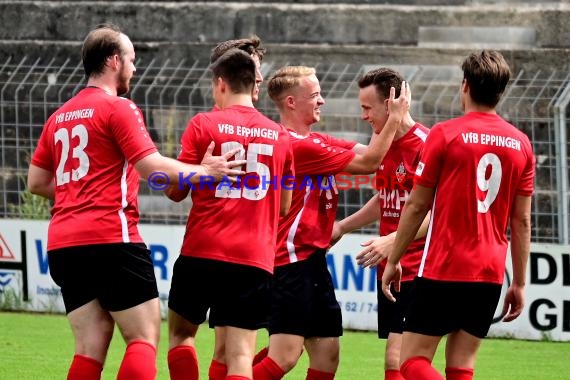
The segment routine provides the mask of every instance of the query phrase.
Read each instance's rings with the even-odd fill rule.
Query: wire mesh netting
[[[70,59],[50,59],[25,57],[19,60],[9,59],[0,65],[0,135],[2,147],[0,155],[0,216],[7,218],[26,218],[35,213],[31,198],[25,187],[25,178],[29,162],[45,121],[53,111],[86,85],[81,62]],[[557,175],[558,171],[568,167],[568,156],[559,157],[555,120],[555,103],[570,84],[570,73],[558,71],[521,72],[514,75],[499,106],[500,114],[526,133],[532,141],[537,161],[536,187],[532,207],[532,239],[536,242],[563,242],[559,225],[568,226],[568,211],[560,208],[568,203],[569,195],[559,181],[568,181],[568,176]],[[137,72],[131,83],[130,98],[142,109],[151,136],[164,155],[175,157],[178,151],[179,141],[188,121],[195,113],[210,110],[213,104],[207,62],[193,61],[137,62]],[[360,119],[357,81],[366,71],[382,65],[363,65],[327,63],[316,66],[326,104],[322,108],[321,122],[314,129],[367,144],[371,133],[370,125]],[[411,113],[414,119],[429,127],[437,122],[460,115],[459,88],[462,78],[462,71],[456,66],[441,66],[389,65],[403,74],[412,86],[413,97]],[[142,180],[139,201],[142,222],[160,224],[184,224],[191,204],[189,200],[179,203],[170,202],[162,193],[151,190]],[[368,185],[341,192],[338,219],[358,211],[373,196],[373,189]],[[257,105],[262,112],[277,121],[277,111],[262,89],[260,100]],[[280,66],[272,62],[263,62],[262,71],[266,77]],[[361,231],[375,233],[378,227],[373,225]],[[568,120],[567,112],[564,108],[562,118]]]

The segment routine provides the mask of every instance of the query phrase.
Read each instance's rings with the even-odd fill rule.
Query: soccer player
[[[207,174],[221,179],[225,174],[233,176],[243,173],[231,167],[244,162],[227,163],[233,151],[222,157],[212,157],[213,144],[201,165],[187,165],[160,155],[148,134],[141,111],[132,101],[118,96],[128,92],[130,81],[135,71],[133,43],[115,25],[99,25],[88,34],[83,43],[82,58],[88,86],[53,113],[46,123],[29,167],[28,186],[31,192],[54,200],[48,235],[48,259],[52,278],[60,286],[67,314],[75,340],[75,355],[68,373],[68,380],[86,380],[99,379],[116,322],[127,346],[117,379],[154,379],[156,375],[156,348],[159,337],[160,317],[157,287],[151,257],[138,231],[138,214],[137,197],[140,175],[146,178],[157,172],[164,180],[166,175],[173,181],[178,181],[179,174],[196,173],[194,181]]]
[[[182,138],[182,149],[178,160],[190,163],[199,162],[210,140],[214,140],[222,152],[239,147],[238,158],[247,158],[246,173],[236,188],[222,181],[214,186],[196,186],[191,193],[193,202],[180,255],[174,266],[169,302],[169,329],[170,347],[168,358],[171,379],[198,379],[198,367],[195,348],[195,338],[199,325],[204,322],[209,308],[209,324],[217,329],[224,328],[224,334],[216,334],[216,338],[225,340],[216,343],[216,347],[223,347],[228,379],[251,379],[256,331],[266,323],[270,281],[274,265],[277,225],[279,215],[287,213],[291,200],[291,190],[285,190],[282,185],[292,186],[283,182],[284,177],[293,178],[293,156],[288,132],[281,126],[262,115],[253,107],[252,92],[255,82],[255,63],[249,54],[237,49],[230,49],[212,64],[214,99],[220,110],[199,114],[192,118]],[[187,189],[170,191],[172,197],[180,200],[180,192],[187,193]]]
[[[228,40],[219,43],[212,51],[210,58],[210,63],[214,63],[219,57],[230,49],[235,48],[245,51],[251,56],[255,63],[256,70],[255,75],[256,79],[252,94],[252,101],[256,103],[259,99],[260,86],[264,79],[261,70],[261,62],[267,50],[262,45],[261,39],[258,36],[254,35],[248,38]],[[214,348],[213,357],[209,369],[209,376],[210,380],[225,379],[227,369],[225,355],[225,350],[221,343],[225,341],[225,328],[219,327],[215,330],[216,344]],[[218,105],[214,105],[213,111],[219,109]],[[254,363],[256,359],[254,356]]]
[[[409,105],[407,85],[403,84],[400,97],[395,99],[395,88],[391,89],[387,104],[389,115],[385,125],[373,124],[374,133],[369,146],[334,138],[328,135],[311,131],[311,126],[320,120],[320,108],[324,103],[314,68],[298,66],[280,68],[268,82],[269,95],[279,109],[281,123],[290,130],[295,160],[296,181],[290,213],[280,219],[269,325],[269,355],[254,366],[254,379],[259,380],[281,378],[295,366],[304,346],[310,358],[310,367],[307,373],[307,379],[333,379],[339,363],[339,338],[342,334],[341,311],[335,296],[331,277],[328,271],[325,256],[329,243],[338,203],[338,194],[334,181],[334,175],[343,171],[356,174],[373,173],[386,153]]]
[[[258,36],[254,35],[252,37],[248,38],[229,40],[219,43],[212,51],[210,58],[210,63],[214,63],[218,58],[230,49],[235,48],[242,50],[250,54],[256,65],[255,77],[255,85],[252,94],[253,103],[258,102],[260,89],[259,87],[264,78],[261,72],[261,62],[267,50],[262,45],[261,39]]]
[[[491,324],[499,299],[503,281],[508,243],[506,231],[510,226],[513,281],[507,291],[503,308],[503,321],[511,321],[518,317],[523,309],[525,279],[530,243],[530,211],[534,172],[534,158],[531,145],[526,135],[497,115],[495,108],[509,80],[510,72],[508,64],[499,52],[484,50],[467,56],[462,65],[464,76],[460,93],[464,116],[434,125],[430,132],[416,171],[415,186],[407,202],[398,228],[393,250],[389,255],[382,280],[382,290],[389,299],[395,300],[389,287],[393,280],[398,291],[401,274],[400,258],[415,235],[418,228],[430,208],[431,216],[426,245],[406,318],[401,349],[401,371],[405,379],[440,379],[444,378],[430,365],[442,335],[447,335],[446,350],[446,378],[452,380],[472,380],[477,351]]]
[[[396,133],[393,142],[376,172],[376,183],[372,185],[379,192],[370,199],[362,209],[334,224],[332,236],[333,245],[344,234],[380,220],[379,237],[363,243],[364,249],[356,257],[358,264],[364,267],[378,266],[378,294],[378,337],[386,340],[385,359],[385,380],[403,380],[399,370],[399,357],[405,311],[409,302],[409,295],[413,280],[417,274],[424,246],[429,218],[425,219],[421,229],[403,257],[402,264],[403,274],[400,292],[396,294],[397,302],[392,304],[381,291],[381,280],[386,258],[392,247],[401,213],[404,205],[413,187],[413,178],[422,148],[430,130],[414,121],[408,111]],[[397,72],[388,68],[380,68],[369,71],[359,81],[360,93],[359,97],[362,110],[362,118],[372,124],[383,126],[388,118],[386,102],[389,95],[390,87],[395,87],[398,96],[401,82],[405,79]]]

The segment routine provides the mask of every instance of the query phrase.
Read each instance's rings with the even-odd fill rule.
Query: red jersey
[[[136,162],[157,150],[147,132],[141,111],[131,100],[107,94],[100,88],[90,87],[84,89],[58,109],[46,122],[31,162],[32,164],[55,174],[55,199],[48,231],[48,250],[81,245],[128,242],[143,242],[137,227],[139,216],[137,202],[139,186],[139,176],[133,166]]]
[[[484,282],[502,284],[503,280],[508,242],[506,232],[514,200],[517,195],[529,196],[533,193],[534,159],[531,145],[527,136],[496,114],[471,112],[461,117],[437,124],[430,131],[416,173],[415,184],[436,189],[426,244],[419,275],[430,279],[451,281]]]
[[[236,105],[221,110],[198,114],[191,119],[181,141],[183,147],[178,160],[189,163],[200,163],[209,144],[214,141],[216,145],[213,155],[219,155],[238,147],[241,149],[235,159],[247,159],[246,173],[240,180],[240,185],[231,185],[227,180],[215,184],[202,182],[195,184],[192,193],[193,204],[188,220],[181,255],[211,259],[257,267],[273,273],[277,225],[279,218],[281,184],[284,177],[293,178],[293,157],[289,135],[286,129],[267,118],[254,108]]]
[[[398,226],[403,207],[408,198],[413,186],[414,173],[419,162],[421,152],[428,134],[430,130],[417,122],[406,134],[397,140],[394,140],[376,173],[376,184],[377,194],[380,210],[380,220],[379,235],[384,236],[396,231]],[[402,281],[409,281],[414,279],[418,272],[425,243],[425,238],[412,241],[401,260],[402,270]],[[382,260],[378,267],[378,278],[381,278],[387,261]]]
[[[338,205],[338,195],[334,175],[342,171],[351,161],[355,155],[352,149],[357,143],[340,139],[324,134],[312,132],[307,137],[303,137],[290,130],[294,157],[296,174],[291,207],[289,213],[280,219],[277,241],[276,267],[306,259],[318,249],[328,248]]]

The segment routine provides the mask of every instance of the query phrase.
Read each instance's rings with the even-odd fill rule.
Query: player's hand
[[[406,114],[409,110],[410,105],[411,101],[411,91],[408,82],[403,81],[401,85],[401,89],[399,97],[395,99],[395,88],[393,87],[390,88],[390,95],[388,101],[388,115],[396,118],[402,120]]]
[[[524,301],[525,295],[524,288],[518,285],[512,284],[508,289],[505,298],[501,315],[505,317],[501,318],[504,322],[508,322],[512,321],[518,317],[521,313],[523,309],[524,305]]]
[[[329,244],[329,248],[333,246],[342,238],[343,234],[342,230],[338,221],[334,221],[333,228],[330,241]]]
[[[366,247],[356,256],[356,260],[359,265],[364,268],[377,266],[381,261],[387,258],[392,249],[394,241],[394,237],[390,235],[375,238],[362,243],[361,246]]]
[[[384,270],[382,278],[382,291],[389,301],[396,302],[395,298],[392,294],[390,290],[390,286],[393,281],[395,290],[395,291],[400,292],[400,285],[401,281],[402,269],[400,263],[394,264],[388,261]]]
[[[241,148],[235,148],[220,156],[214,156],[212,155],[215,145],[216,144],[212,141],[208,147],[206,152],[202,160],[201,164],[204,168],[208,176],[213,176],[215,181],[219,181],[223,178],[235,183],[238,176],[246,174],[246,173],[238,168],[246,164],[246,160],[242,160],[228,161],[238,153]]]

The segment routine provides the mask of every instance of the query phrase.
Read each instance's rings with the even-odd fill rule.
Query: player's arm
[[[345,234],[362,227],[373,223],[379,220],[380,216],[380,209],[378,202],[377,194],[375,194],[362,208],[353,214],[339,221],[335,221],[333,228],[330,244],[331,247],[338,242],[342,237]]]
[[[246,160],[227,161],[237,154],[238,149],[232,150],[220,156],[211,156],[214,148],[213,141],[209,146],[200,165],[188,164],[163,156],[157,152],[149,154],[135,163],[135,168],[144,179],[148,179],[153,173],[162,173],[166,175],[172,183],[179,183],[182,178],[184,182],[197,183],[205,177],[213,177],[215,182],[223,178],[227,178],[231,181],[236,181],[237,176],[246,174],[243,171],[235,168],[245,165]]]
[[[360,144],[362,143],[357,143],[351,150],[357,154],[361,155],[365,154],[365,153],[368,148],[368,146],[372,145],[376,138],[377,138],[381,135],[380,134],[374,133],[371,134],[371,137],[368,145]]]
[[[30,164],[28,172],[27,183],[28,188],[31,193],[53,200],[55,196],[55,181],[53,172],[44,169],[33,164]]]
[[[530,253],[530,245],[531,223],[530,219],[531,213],[531,196],[516,195],[510,218],[511,242],[511,254],[513,274],[512,284],[507,291],[503,308],[504,321],[508,322],[517,318],[521,313],[524,306],[524,288],[526,284],[526,271],[528,260]]]
[[[394,281],[396,291],[399,291],[399,283],[401,275],[401,267],[399,263],[402,256],[411,242],[415,237],[421,225],[432,206],[435,192],[434,188],[431,188],[416,184],[409,197],[405,205],[398,227],[394,243],[394,248],[387,258],[387,264],[382,279],[382,291],[389,300],[395,302],[395,299],[390,290],[390,283]]]
[[[380,236],[362,243],[361,246],[366,247],[356,256],[356,260],[359,265],[363,267],[376,267],[380,262],[386,258],[393,248],[397,231],[395,231],[387,235]],[[427,234],[430,218],[430,212],[428,212],[413,240],[424,238]]]
[[[356,154],[343,170],[352,174],[370,174],[376,171],[380,163],[388,151],[393,141],[396,132],[400,126],[404,117],[408,111],[410,102],[410,90],[407,83],[403,81],[400,96],[395,99],[395,90],[392,86],[390,90],[390,95],[388,102],[389,116],[385,125],[379,135],[371,139],[371,142],[363,154]]]

